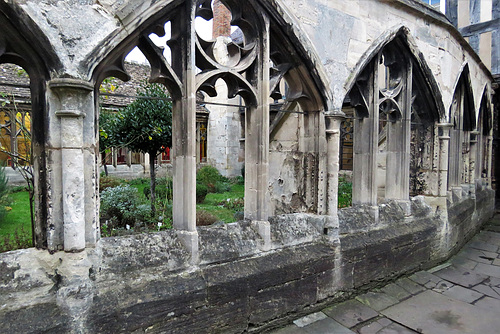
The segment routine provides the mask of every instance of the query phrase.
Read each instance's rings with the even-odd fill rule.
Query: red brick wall
[[[231,28],[230,24],[231,18],[231,14],[229,10],[222,4],[220,0],[213,0],[213,12],[214,16],[213,23],[213,39],[214,39],[220,36],[230,36],[231,32]]]

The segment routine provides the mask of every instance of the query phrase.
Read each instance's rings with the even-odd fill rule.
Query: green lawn
[[[204,210],[209,212],[218,217],[219,221],[223,221],[226,223],[230,223],[235,221],[234,217],[234,213],[239,210],[229,209],[224,207],[218,204],[228,199],[235,199],[244,197],[244,185],[231,185],[231,191],[222,193],[208,193],[203,203],[196,205],[197,210]]]
[[[29,200],[29,195],[28,191],[23,191],[9,194],[9,198],[11,202],[10,207],[13,209],[8,212],[6,217],[4,221],[0,223],[0,235],[13,235],[16,229],[23,227],[23,229],[31,234],[31,222]]]

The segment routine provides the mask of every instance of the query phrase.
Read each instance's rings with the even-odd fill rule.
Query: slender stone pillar
[[[476,172],[477,168],[476,164],[478,163],[478,140],[479,132],[477,131],[474,131],[470,132],[470,149],[469,156],[470,154],[469,161],[469,183],[473,185],[475,184],[476,177],[477,173]]]
[[[93,86],[87,82],[73,79],[55,79],[49,82],[49,88],[58,98],[58,102],[55,107],[55,114],[60,122],[60,140],[62,189],[60,189],[62,196],[63,228],[63,234],[64,250],[68,252],[75,252],[85,249],[86,243],[86,230],[85,197],[96,194],[85,194],[85,183],[84,136],[83,132],[84,126],[85,109],[94,106],[93,99]]]
[[[340,146],[340,125],[345,116],[344,112],[338,112],[336,113],[331,113],[325,114],[325,118],[327,139],[327,213],[330,217],[329,222],[325,228],[338,228],[338,182]]]
[[[244,214],[246,219],[250,219],[255,229],[263,239],[261,250],[266,251],[271,248],[271,244],[270,225],[268,220],[269,214],[269,203],[270,199],[268,190],[269,160],[269,98],[270,94],[269,77],[270,48],[269,25],[269,17],[263,16],[264,22],[261,37],[261,46],[257,61],[258,65],[251,74],[254,80],[257,95],[257,106],[247,109],[245,123],[245,195]]]
[[[262,31],[262,47],[260,51],[258,62],[260,66],[255,69],[255,77],[256,90],[259,95],[256,107],[249,108],[246,113],[245,134],[245,218],[257,221],[268,221],[269,211],[268,177],[269,163],[269,62],[270,57],[269,38],[269,25],[267,24]]]
[[[492,182],[492,170],[493,166],[492,165],[493,145],[493,138],[491,135],[487,137],[487,151],[486,153],[488,158],[487,160],[487,164],[486,169],[487,167],[487,176],[486,181],[488,186],[491,190]]]
[[[412,68],[410,62],[407,67],[407,71],[404,73],[405,87],[403,88],[402,97],[403,102],[401,119],[394,121],[387,122],[387,145],[386,172],[385,195],[386,199],[409,201],[410,161],[410,148],[411,126]]]
[[[181,241],[191,254],[191,263],[195,264],[199,261],[198,240],[198,234],[196,228],[196,110],[196,88],[195,39],[195,29],[194,25],[196,5],[196,1],[186,1],[184,11],[181,16],[172,22],[173,35],[180,35],[180,49],[183,55],[173,63],[173,68],[180,72],[184,89],[182,96],[174,101],[173,108],[172,130],[173,179],[174,196],[173,201],[173,225]]]
[[[439,141],[439,177],[438,182],[439,192],[439,196],[443,197],[447,197],[448,187],[448,175],[449,159],[448,155],[449,151],[450,137],[449,133],[453,125],[449,123],[438,123]]]
[[[379,133],[379,95],[377,79],[378,77],[378,67],[375,66],[370,72],[369,83],[369,99],[368,103],[369,113],[368,117],[361,118],[357,115],[354,121],[353,174],[353,205],[366,205],[377,206],[377,186],[376,182],[378,145]],[[374,63],[378,64],[378,60]]]

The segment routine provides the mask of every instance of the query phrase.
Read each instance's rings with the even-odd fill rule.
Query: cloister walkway
[[[496,216],[491,219],[474,238],[465,245],[461,251],[445,263],[429,270],[421,271],[380,288],[341,303],[332,305],[319,312],[311,314],[296,320],[290,326],[271,332],[275,334],[345,334],[349,333],[372,334],[405,333],[456,334],[493,334],[500,333],[500,214],[497,210]]]

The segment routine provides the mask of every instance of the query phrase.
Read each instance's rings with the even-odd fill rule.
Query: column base
[[[177,231],[177,235],[183,245],[187,250],[190,253],[191,257],[190,263],[191,265],[195,265],[199,263],[199,251],[198,234],[196,231],[192,232],[186,231]]]
[[[259,244],[259,249],[262,251],[269,251],[271,248],[271,240],[270,223],[267,221],[252,221],[251,225],[253,229],[257,232],[262,239],[262,243]]]

